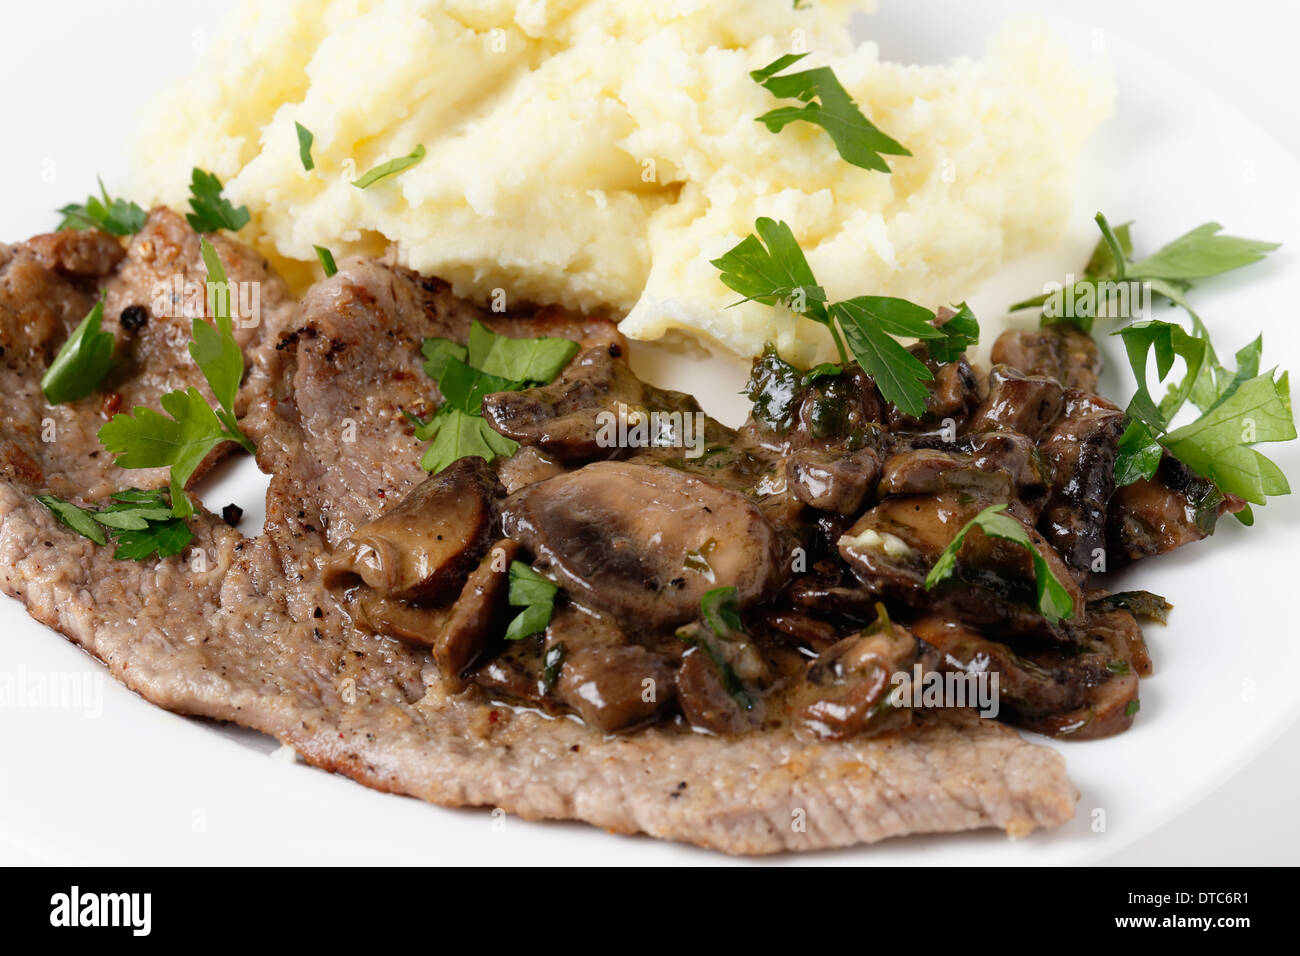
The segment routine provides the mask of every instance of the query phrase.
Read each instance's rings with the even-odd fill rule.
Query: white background
[[[25,210],[51,208],[85,194],[98,170],[112,187],[122,171],[130,129],[122,104],[142,101],[141,90],[153,90],[190,69],[193,45],[210,35],[222,0],[135,0],[121,2],[44,2],[9,6],[0,40],[0,78],[4,79],[9,120],[4,170],[30,170],[30,174],[0,184],[0,238],[17,239],[54,221],[28,222]],[[1078,21],[1127,37],[1207,84],[1299,156],[1300,124],[1296,119],[1300,72],[1293,45],[1300,32],[1297,4],[1286,2],[1120,2],[1094,0],[1084,3],[1021,4],[1026,9],[1047,5],[1066,11]],[[1295,726],[1223,787],[1171,822],[1110,858],[1114,863],[1300,863],[1300,816],[1293,809],[1300,787],[1300,726]],[[916,6],[942,14],[945,3],[883,0],[872,29],[887,59],[910,59],[912,52],[930,53],[925,36],[916,33]],[[87,79],[73,100],[52,99],[43,76],[72,68]],[[194,740],[160,712],[156,742],[160,748],[186,746]],[[0,860],[49,859],[42,846],[0,848]],[[115,785],[102,766],[84,781],[89,814],[96,787]],[[1189,150],[1215,150],[1214,129],[1206,129],[1204,139],[1186,144]],[[86,725],[61,714],[58,731],[77,734]],[[40,769],[7,766],[0,773],[40,773]],[[67,647],[67,668],[75,668],[80,651]],[[134,775],[130,763],[116,766],[122,778]],[[111,35],[105,30],[105,10],[113,11]],[[49,159],[55,161],[53,177],[41,176]],[[1282,364],[1297,368],[1293,357],[1273,355]],[[16,204],[24,213],[13,223],[9,212]],[[941,53],[978,52],[977,46]],[[1281,620],[1286,596],[1277,595]],[[94,825],[111,828],[113,821],[99,820]],[[165,748],[152,759],[167,761]],[[53,85],[63,96],[68,84]],[[106,749],[119,742],[103,740]]]

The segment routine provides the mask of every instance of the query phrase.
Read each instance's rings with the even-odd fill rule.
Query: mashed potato
[[[1059,43],[1036,27],[1020,26],[1001,33],[983,60],[922,67],[880,62],[874,44],[854,45],[846,26],[854,3],[819,0],[795,11],[789,0],[427,0],[287,0],[246,4],[190,80],[165,95],[149,114],[135,166],[137,197],[184,208],[192,165],[218,173],[234,201],[249,205],[253,222],[241,234],[301,280],[319,244],[336,254],[381,253],[393,242],[400,262],[451,281],[459,295],[510,306],[528,301],[626,314],[621,328],[632,338],[657,338],[675,327],[702,335],[746,356],[771,339],[792,358],[807,360],[824,333],[814,324],[754,303],[738,307],[709,262],[742,238],[762,214],[789,221],[831,298],[867,293],[900,295],[932,306],[962,298],[1004,261],[1056,237],[1070,208],[1072,161],[1083,139],[1110,108],[1110,84],[1093,68],[1073,67]],[[889,158],[892,176],[844,163],[824,131],[800,122],[775,136],[754,119],[780,103],[747,75],[785,52],[813,51],[797,68],[829,64],[867,116],[914,154]],[[421,163],[364,191],[350,184],[363,171],[421,145],[428,151]],[[313,131],[315,170],[306,172],[299,161],[294,121]]]

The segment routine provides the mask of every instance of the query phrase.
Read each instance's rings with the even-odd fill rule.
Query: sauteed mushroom
[[[444,602],[455,595],[491,540],[497,482],[482,458],[464,458],[417,486],[400,504],[358,530],[338,548],[325,569],[326,584],[334,585],[363,583],[385,598],[434,604]]]
[[[502,515],[504,531],[538,557],[538,567],[547,571],[580,604],[611,613],[622,622],[638,628],[667,628],[696,617],[703,593],[720,585],[736,586],[742,606],[769,595],[782,576],[779,539],[759,509],[744,496],[666,466],[629,462],[602,462],[526,487],[507,500]]]

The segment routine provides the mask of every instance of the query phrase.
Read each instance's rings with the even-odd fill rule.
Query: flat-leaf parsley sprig
[[[234,207],[224,196],[222,183],[215,174],[194,167],[192,172],[190,204],[192,212],[186,215],[187,222],[199,234],[211,233],[223,229],[237,232],[250,221],[251,215],[246,206]]]
[[[416,438],[432,442],[420,461],[425,470],[435,474],[462,457],[477,456],[489,461],[498,456],[512,455],[519,444],[495,431],[480,413],[484,396],[494,393],[550,383],[579,351],[579,343],[559,337],[515,338],[497,334],[477,320],[472,324],[467,346],[445,338],[426,338],[422,345],[425,373],[436,382],[445,402],[427,422],[410,413],[403,412],[415,427]]]
[[[1093,303],[1101,301],[1100,289],[1105,282],[1143,283],[1154,294],[1187,312],[1191,329],[1157,319],[1129,325],[1111,333],[1121,337],[1138,387],[1126,411],[1129,420],[1119,443],[1113,474],[1119,486],[1154,477],[1166,451],[1225,492],[1260,506],[1271,496],[1290,493],[1289,482],[1277,465],[1252,446],[1297,438],[1286,373],[1260,372],[1263,344],[1261,335],[1235,353],[1236,368],[1227,368],[1217,355],[1207,326],[1188,300],[1187,294],[1199,281],[1257,263],[1280,244],[1224,234],[1216,221],[1197,226],[1143,258],[1135,258],[1131,222],[1114,227],[1100,211],[1095,217],[1101,236],[1072,292],[1076,301],[1090,301],[1083,293],[1091,289]],[[1090,332],[1097,316],[1095,307],[1067,314],[1060,308],[1042,316],[1042,325],[1069,321]],[[1165,383],[1179,358],[1185,367],[1181,379],[1168,381],[1165,394],[1157,399],[1148,381],[1148,363],[1154,357],[1158,383]],[[1202,413],[1190,423],[1174,429],[1174,417],[1189,404]],[[1051,297],[1066,293],[1053,292],[1015,304],[1012,310],[1045,305]],[[1254,523],[1250,506],[1233,513],[1244,524]]]
[[[54,405],[75,401],[90,395],[111,368],[115,341],[113,334],[101,330],[104,302],[102,294],[85,318],[81,321],[61,347],[41,380],[41,388],[47,400]]]
[[[978,322],[965,303],[945,326],[935,327],[936,313],[904,299],[885,296],[861,296],[831,304],[822,286],[818,283],[789,225],[763,216],[755,222],[756,235],[751,234],[711,264],[719,270],[721,282],[744,297],[739,303],[754,301],[773,306],[780,304],[827,327],[842,361],[847,361],[849,349],[863,370],[872,376],[886,401],[912,417],[923,415],[929,394],[925,383],[934,379],[928,367],[893,337],[902,336],[926,341],[932,357],[939,361],[949,361],[979,338]]]
[[[146,407],[137,407],[129,413],[118,413],[99,430],[100,441],[115,457],[115,464],[126,469],[170,467],[170,491],[174,515],[183,518],[194,514],[194,507],[184,489],[197,467],[216,446],[232,440],[251,453],[255,448],[239,427],[234,411],[235,398],[243,373],[243,355],[234,339],[228,294],[222,295],[217,286],[227,284],[226,274],[214,247],[204,238],[200,247],[208,272],[208,309],[214,313],[215,328],[199,317],[193,320],[189,350],[219,403],[215,411],[196,388],[168,392],[159,399],[165,415]]]
[[[117,545],[113,558],[120,560],[143,560],[155,554],[166,557],[180,553],[194,537],[184,519],[173,516],[173,507],[160,490],[142,490],[132,488],[113,494],[109,505],[98,510],[84,508],[50,495],[38,495],[37,500],[47,508],[66,526],[99,545],[105,545],[111,535]]]
[[[101,178],[99,179],[100,196],[89,195],[85,203],[65,205],[57,211],[63,216],[56,230],[81,230],[94,228],[113,236],[125,236],[137,233],[144,227],[148,213],[135,203],[119,198],[110,198]]]
[[[782,56],[763,68],[751,72],[751,78],[778,98],[799,100],[803,105],[778,107],[756,118],[773,133],[779,133],[792,122],[807,122],[821,127],[832,139],[841,157],[851,164],[864,169],[889,173],[890,169],[881,154],[911,156],[910,151],[879,129],[866,118],[828,66],[779,75],[808,54],[802,53]]]

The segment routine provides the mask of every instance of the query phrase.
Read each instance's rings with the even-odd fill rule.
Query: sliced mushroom
[[[1021,433],[1035,440],[1058,418],[1064,407],[1064,389],[1056,380],[1049,377],[1024,375],[1009,366],[1000,365],[994,367],[989,375],[989,393],[972,415],[966,429],[972,433],[995,429],[1002,429]]]
[[[981,469],[971,455],[954,452],[921,448],[894,455],[885,461],[878,490],[878,496],[925,494],[953,492],[977,496],[989,502],[1009,501],[1015,496],[1016,488],[1013,477],[1000,469]]]
[[[775,609],[764,612],[762,622],[775,631],[792,638],[803,645],[818,651],[822,651],[836,643],[841,637],[834,626],[800,611],[791,609]]]
[[[880,473],[880,456],[873,448],[863,448],[855,452],[838,454],[817,448],[805,448],[794,451],[786,461],[785,472],[790,489],[796,498],[815,509],[849,515],[858,513],[868,493],[874,486]]]
[[[964,355],[953,362],[942,363],[932,359],[924,345],[919,343],[910,347],[909,351],[928,368],[933,377],[926,385],[928,392],[925,411],[918,417],[908,416],[891,405],[887,418],[890,430],[902,432],[911,431],[932,427],[948,419],[959,426],[979,404],[979,379]]]
[[[619,457],[627,451],[615,441],[617,417],[654,411],[692,414],[701,411],[696,401],[688,395],[654,388],[640,381],[608,348],[593,347],[576,356],[556,382],[542,387],[493,394],[484,398],[483,415],[497,431],[523,445],[534,446],[548,456],[564,462],[601,460]]]
[[[1133,613],[1120,607],[1106,611],[1090,611],[1086,624],[1086,633],[1090,640],[1105,647],[1114,661],[1126,663],[1141,679],[1150,676],[1153,669],[1152,661],[1140,625]]]
[[[959,555],[959,578],[952,578],[927,592],[924,578],[959,530],[985,506],[968,495],[890,496],[862,517],[839,542],[839,553],[868,591],[890,597],[919,609],[937,610],[976,624],[1001,627],[1014,634],[1031,634],[1066,643],[1071,637],[1067,628],[1049,621],[1038,612],[1032,556],[1016,543],[990,538],[975,528],[966,538]],[[1084,609],[1082,593],[1060,558],[1037,532],[1026,526],[1027,535],[1052,572],[1071,595],[1076,616]],[[1025,524],[1024,512],[1015,504],[1006,513]]]
[[[908,668],[916,658],[918,644],[909,629],[881,618],[867,631],[845,638],[823,652],[809,665],[806,684],[796,697],[794,705],[800,724],[815,735],[827,739],[843,739],[896,726],[906,721],[906,714],[891,706],[888,699],[893,687],[893,675]]]
[[[1125,415],[1116,406],[1090,393],[1072,390],[1066,396],[1064,412],[1041,442],[1042,453],[1052,467],[1053,477],[1051,492],[1038,525],[1044,536],[1072,568],[1080,572],[1105,571],[1104,560],[1098,567],[1098,561],[1105,555],[1107,507],[1115,488],[1114,469],[1119,439],[1125,429]]]
[[[508,641],[500,651],[481,663],[472,672],[473,681],[491,696],[509,702],[539,708],[548,713],[562,714],[566,709],[550,692],[546,676],[545,647],[541,634],[516,641]]]
[[[686,652],[676,676],[678,699],[683,713],[691,726],[724,736],[739,735],[759,725],[762,721],[764,707],[761,698],[752,697],[741,699],[727,688],[724,675],[703,647],[693,647]]]
[[[562,473],[564,469],[560,463],[546,457],[534,447],[522,447],[512,456],[496,459],[493,463],[497,468],[497,474],[507,494],[511,494],[524,486],[538,482]]]
[[[361,589],[348,603],[352,607],[357,624],[364,630],[377,634],[381,634],[419,644],[430,645],[434,643],[443,629],[448,618],[448,609],[424,607],[384,597],[367,589]]]
[[[361,528],[339,546],[325,570],[326,585],[347,587],[362,582],[384,598],[434,604],[445,602],[455,595],[491,540],[497,486],[495,478],[482,458],[463,458],[415,487],[400,504]]]
[[[566,650],[555,690],[559,699],[572,708],[590,725],[607,732],[625,730],[651,720],[671,706],[676,696],[674,667],[665,657],[639,645],[626,644],[619,646],[600,646]]]
[[[1043,328],[1031,330],[1007,330],[998,337],[991,350],[991,362],[1011,367],[1026,375],[1049,376],[1065,386],[1091,392],[1095,391],[1103,363],[1100,353],[1091,336],[1070,324],[1054,324]]]
[[[509,539],[503,539],[490,548],[477,567],[469,576],[458,598],[451,608],[445,624],[432,644],[432,655],[443,677],[457,687],[461,685],[461,675],[473,665],[494,637],[501,633],[508,613],[509,566],[519,553],[519,543]]]
[[[1110,501],[1107,535],[1111,553],[1131,561],[1174,550],[1188,543],[1202,539],[1213,533],[1218,519],[1226,511],[1238,512],[1244,505],[1241,499],[1224,495],[1212,481],[1196,475],[1166,452],[1153,479],[1140,479],[1116,490]]]
[[[502,517],[505,533],[524,544],[578,604],[608,613],[633,630],[668,628],[696,617],[703,594],[714,587],[736,586],[741,606],[758,601],[773,591],[782,578],[781,550],[777,536],[759,509],[743,496],[669,467],[631,462],[600,462],[526,487],[507,500]]]
[[[967,626],[941,616],[929,615],[913,623],[914,635],[938,652],[942,670],[998,673],[998,697],[1012,723],[1040,733],[1074,739],[1093,739],[1119,733],[1130,725],[1137,708],[1138,676],[1131,668],[1113,671],[1108,655],[1091,651],[1062,653],[1058,648],[1029,655],[1018,655],[1005,645],[985,638]]]

